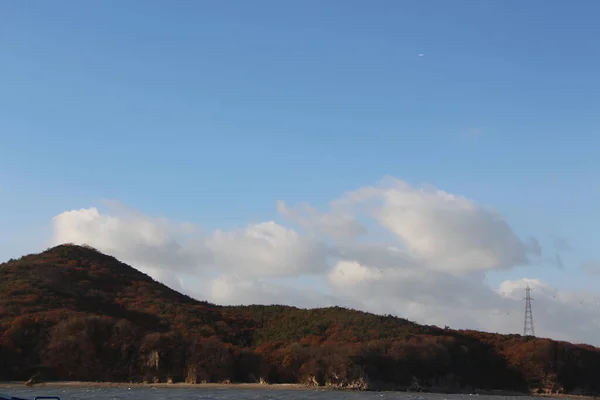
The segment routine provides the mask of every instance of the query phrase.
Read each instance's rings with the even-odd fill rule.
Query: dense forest
[[[195,300],[171,289],[112,257],[85,246],[61,245],[43,252],[0,264],[0,380],[27,380],[34,376],[44,380],[64,380],[134,382],[234,382],[305,383],[310,385],[367,390],[387,389],[444,391],[501,390],[595,394],[600,391],[600,348],[517,335],[501,335],[420,325],[397,317],[376,315],[337,307],[305,310],[287,306],[247,306],[225,307]]]

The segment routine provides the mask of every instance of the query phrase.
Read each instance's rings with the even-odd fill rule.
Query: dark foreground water
[[[344,399],[377,400],[511,400],[539,400],[538,398],[528,397],[469,395],[430,394],[397,392],[343,392],[287,390],[237,389],[165,388],[36,388],[29,388],[7,389],[0,387],[0,393],[28,397],[57,395],[63,400],[87,399],[92,400],[119,400],[123,399],[136,400],[195,400],[260,400],[264,399],[279,400],[340,400]]]

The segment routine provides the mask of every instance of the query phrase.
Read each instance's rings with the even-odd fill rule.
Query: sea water
[[[63,400],[125,400],[247,400],[341,400],[345,399],[376,400],[528,400],[539,400],[538,398],[519,396],[498,396],[455,394],[451,395],[445,394],[394,392],[344,392],[340,391],[256,389],[246,389],[226,388],[222,389],[206,388],[78,388],[17,388],[9,389],[0,387],[0,393],[8,394],[30,398],[54,395],[58,396]]]

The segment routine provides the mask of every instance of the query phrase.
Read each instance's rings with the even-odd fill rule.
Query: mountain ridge
[[[38,254],[32,254],[0,264],[0,380],[25,380],[38,373],[50,380],[185,382],[249,382],[300,383],[341,388],[461,391],[477,388],[541,392],[598,393],[600,385],[595,378],[600,372],[600,348],[544,339],[424,326],[398,317],[379,315],[337,307],[306,309],[281,305],[222,306],[194,299],[170,288],[131,266],[88,246],[61,244]]]

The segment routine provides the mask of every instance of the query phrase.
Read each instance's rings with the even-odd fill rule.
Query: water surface
[[[57,395],[63,400],[125,400],[174,400],[178,399],[185,400],[281,400],[343,400],[347,399],[374,400],[507,400],[539,400],[539,398],[520,396],[494,396],[454,394],[452,395],[444,394],[393,392],[343,392],[298,390],[256,389],[243,389],[227,388],[223,389],[205,388],[78,388],[23,388],[5,389],[0,387],[1,393],[32,398],[36,396],[47,395]]]

